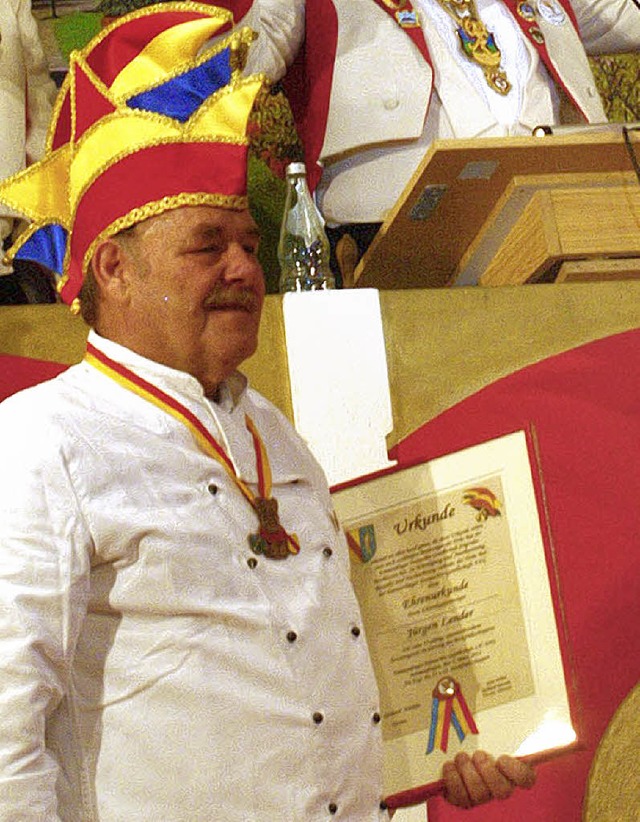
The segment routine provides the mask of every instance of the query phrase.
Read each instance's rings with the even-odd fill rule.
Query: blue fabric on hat
[[[15,255],[15,259],[38,262],[58,275],[62,275],[67,242],[68,232],[60,224],[49,224],[35,232],[19,249]]]
[[[129,107],[166,115],[184,123],[211,94],[229,83],[232,75],[229,47],[216,54],[211,59],[183,74],[169,80],[153,89],[143,92],[132,97],[126,102]]]

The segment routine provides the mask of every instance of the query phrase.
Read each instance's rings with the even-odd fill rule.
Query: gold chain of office
[[[508,94],[512,86],[501,66],[502,56],[493,34],[487,29],[478,12],[475,0],[436,0],[439,4],[457,24],[456,30],[463,53],[481,68],[489,87],[499,94],[504,95]],[[396,12],[409,5],[408,0],[382,0],[385,6]]]

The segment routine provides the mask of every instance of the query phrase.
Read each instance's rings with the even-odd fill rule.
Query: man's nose
[[[224,275],[225,279],[232,281],[253,281],[256,276],[262,277],[262,268],[254,251],[244,247],[240,242],[231,242],[227,248],[225,255],[225,260]]]

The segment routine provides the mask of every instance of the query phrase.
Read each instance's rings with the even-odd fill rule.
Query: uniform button
[[[382,799],[379,806],[381,811],[385,811],[389,808],[388,807],[387,803],[383,800]]]
[[[247,564],[250,569],[255,569],[258,563],[257,559],[254,557],[249,557],[247,560]]]
[[[393,110],[397,108],[399,104],[399,100],[395,98],[389,98],[385,99],[383,105],[386,110]]]
[[[327,547],[323,548],[323,555],[328,558],[332,556],[333,552],[331,548],[330,547]]]
[[[381,716],[378,712],[374,712],[372,716],[372,720],[374,724],[378,724],[381,720]]]
[[[297,633],[294,631],[289,631],[286,635],[287,640],[291,643],[295,642],[297,639]]]
[[[320,712],[314,712],[312,718],[313,718],[313,722],[317,725],[321,724],[323,722],[324,718],[323,714]]]
[[[211,495],[214,496],[217,494],[218,490],[218,486],[212,483],[208,485],[208,490]]]
[[[333,815],[337,813],[338,808],[337,804],[332,802],[333,803],[330,803],[328,807],[329,813]]]
[[[361,631],[359,627],[358,626],[354,626],[351,628],[351,632],[354,637],[359,637],[361,633]]]

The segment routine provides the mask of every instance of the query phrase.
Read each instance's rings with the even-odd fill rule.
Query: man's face
[[[239,211],[203,205],[171,210],[140,224],[123,243],[133,267],[121,322],[125,330],[118,341],[144,356],[196,376],[209,393],[245,359],[255,352],[265,290],[263,273],[256,256],[259,240],[258,230],[248,211]]]

